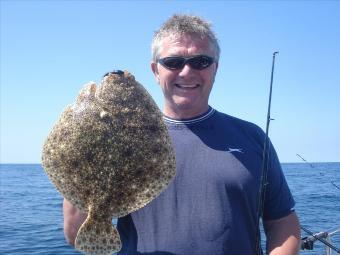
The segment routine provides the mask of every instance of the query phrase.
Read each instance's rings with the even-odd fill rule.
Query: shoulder
[[[262,140],[264,139],[265,135],[265,134],[261,128],[257,125],[251,122],[232,116],[215,110],[215,114],[214,118],[217,124],[220,125],[227,130],[231,130],[236,133],[237,133]]]

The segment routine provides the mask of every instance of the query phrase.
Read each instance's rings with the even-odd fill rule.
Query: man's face
[[[191,118],[201,114],[208,110],[208,100],[213,84],[218,65],[216,62],[202,70],[195,70],[187,64],[181,69],[177,70],[170,70],[158,63],[152,62],[151,67],[157,81],[161,86],[165,99],[164,109],[163,110],[165,115],[174,118]],[[212,57],[215,57],[214,49],[210,45],[208,39],[203,40],[186,36],[182,36],[175,39],[170,37],[164,39],[159,54],[159,58],[162,58],[172,56],[181,56],[185,57],[197,55],[204,55]]]

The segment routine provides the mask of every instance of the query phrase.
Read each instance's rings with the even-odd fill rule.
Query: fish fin
[[[79,230],[75,242],[75,248],[80,251],[86,254],[91,255],[107,255],[116,252],[120,251],[122,246],[119,234],[116,228],[110,221],[112,219],[105,221],[96,221],[91,218],[90,213],[86,221],[82,225]]]

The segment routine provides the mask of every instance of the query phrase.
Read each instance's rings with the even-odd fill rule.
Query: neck
[[[181,119],[191,119],[203,114],[208,111],[209,107],[207,104],[204,108],[200,109],[194,109],[196,110],[190,109],[173,109],[165,107],[164,106],[163,113],[168,118],[180,120]]]

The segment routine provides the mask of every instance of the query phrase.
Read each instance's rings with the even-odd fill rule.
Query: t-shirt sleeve
[[[277,155],[274,148],[270,142],[269,149],[269,159],[267,180],[268,186],[267,184],[265,195],[265,200],[263,216],[263,220],[273,220],[281,218],[286,216],[290,214],[294,209],[295,202],[291,193],[284,175]]]

